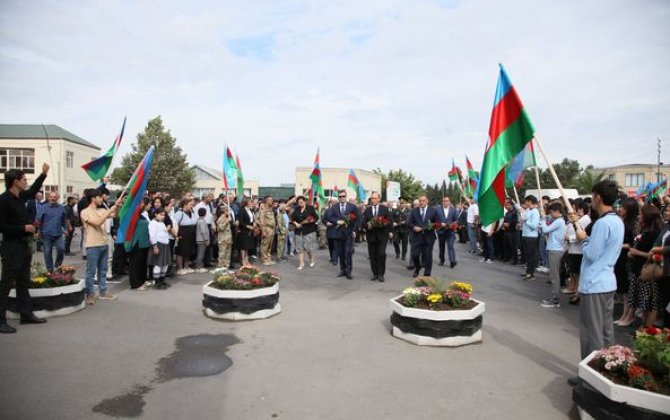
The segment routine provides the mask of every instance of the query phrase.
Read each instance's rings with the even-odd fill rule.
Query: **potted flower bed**
[[[418,277],[415,281],[415,286],[405,289],[403,294],[390,300],[390,305],[393,312],[391,316],[392,332],[393,336],[417,345],[442,346],[459,346],[482,341],[481,327],[485,304],[472,298],[472,287],[469,283],[453,282],[447,286],[445,282],[428,277]]]
[[[573,390],[573,400],[578,407],[582,418],[633,418],[644,419],[667,418],[670,414],[670,329],[660,329],[653,326],[636,332],[633,349],[624,346],[616,345],[593,352],[579,364],[579,376],[584,382]]]
[[[76,270],[73,266],[59,266],[53,273],[46,272],[40,264],[36,262],[31,269],[31,282],[29,291],[35,315],[44,318],[67,315],[85,308],[85,280],[75,278]],[[9,295],[7,316],[12,319],[19,319],[16,297],[16,290],[12,289]]]
[[[261,271],[254,267],[244,267],[236,272],[229,271],[225,269],[218,269],[213,272],[213,280],[203,287],[203,298],[202,302],[204,312],[208,317],[229,320],[247,320],[268,318],[280,312],[278,284],[280,277],[274,273]]]

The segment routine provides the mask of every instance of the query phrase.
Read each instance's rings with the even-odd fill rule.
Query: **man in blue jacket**
[[[352,265],[353,241],[355,238],[355,229],[359,223],[360,215],[357,208],[354,204],[347,202],[347,193],[345,189],[338,192],[338,203],[334,205],[332,211],[326,213],[325,217],[326,225],[330,223],[335,226],[332,236],[334,237],[340,262],[340,272],[337,277],[345,277],[352,281]]]
[[[454,247],[456,231],[450,225],[458,223],[458,213],[455,207],[452,206],[449,197],[444,197],[442,200],[442,205],[437,207],[436,208],[438,219],[441,224],[441,229],[437,230],[439,249],[439,266],[443,266],[445,262],[445,242],[448,249],[448,255],[450,263],[450,267],[453,268],[457,265]]]
[[[407,225],[410,231],[410,241],[412,245],[412,257],[414,265],[414,272],[413,277],[418,277],[422,265],[424,269],[424,276],[430,276],[432,269],[432,256],[435,239],[435,225],[440,223],[438,219],[437,213],[434,208],[428,206],[428,198],[424,195],[419,198],[419,207],[413,209],[410,213],[408,217]],[[421,254],[423,261],[418,258]]]

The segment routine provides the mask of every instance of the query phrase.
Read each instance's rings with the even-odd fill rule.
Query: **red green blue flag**
[[[533,143],[531,140],[526,146],[509,164],[506,169],[506,187],[511,188],[515,186],[520,187],[523,183],[524,170],[537,165]]]
[[[651,186],[648,194],[646,200],[647,203],[651,202],[654,198],[662,195],[666,191],[668,186],[668,182],[667,178]]]
[[[145,194],[150,176],[150,169],[154,154],[155,147],[151,146],[133,174],[124,191],[127,195],[119,213],[119,224],[116,242],[123,244],[127,252],[132,248],[132,241],[138,219],[142,210],[142,201]]]
[[[450,181],[462,181],[462,173],[460,169],[456,166],[454,161],[452,157],[452,167],[448,174]]]
[[[114,156],[120,145],[124,133],[126,122],[126,116],[124,119],[120,133],[116,138],[111,148],[104,154],[98,158],[91,161],[81,166],[93,181],[99,181],[104,178],[112,164]]]
[[[365,190],[362,184],[358,179],[353,169],[350,169],[348,177],[348,187],[355,191],[357,195],[357,202],[364,202],[366,198]]]
[[[484,157],[479,179],[477,199],[479,206],[480,217],[483,225],[488,225],[503,217],[504,212],[505,188],[505,168],[526,146],[534,138],[534,128],[521,101],[504,68],[501,64],[489,129],[489,139]]]
[[[224,189],[228,190],[236,188],[237,180],[237,166],[235,160],[231,151],[229,147],[224,147],[223,166],[223,179]]]
[[[465,190],[466,196],[470,198],[474,198],[474,194],[477,188],[477,184],[478,174],[474,169],[466,154],[465,160],[466,158],[466,167],[468,176],[465,182]]]
[[[322,178],[322,174],[320,168],[320,149],[317,149],[317,153],[315,157],[314,163],[313,170],[310,175],[311,185],[309,193],[310,202],[313,206],[317,199],[319,203],[319,208],[322,209],[324,205],[325,201],[325,192],[323,187]]]
[[[237,184],[237,188],[236,195],[241,198],[239,198],[239,199],[241,203],[241,200],[244,196],[244,182],[245,184],[244,176],[242,171],[241,164],[239,159],[239,155],[236,154],[236,158],[235,163],[237,171],[237,179],[236,177]]]

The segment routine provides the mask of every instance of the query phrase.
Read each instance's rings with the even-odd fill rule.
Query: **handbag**
[[[645,263],[642,268],[640,275],[640,280],[646,282],[650,282],[657,281],[663,278],[663,267],[660,261],[656,261],[651,258],[649,258]]]

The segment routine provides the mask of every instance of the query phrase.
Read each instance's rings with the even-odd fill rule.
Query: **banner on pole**
[[[399,201],[401,194],[401,187],[399,182],[389,181],[387,181],[386,190],[386,198],[388,202]]]

